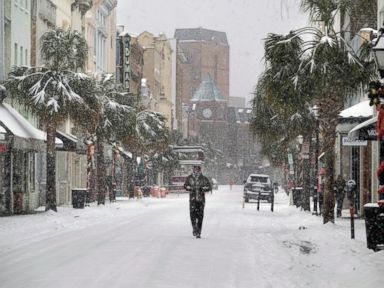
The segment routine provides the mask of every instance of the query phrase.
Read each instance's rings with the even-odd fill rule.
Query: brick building
[[[213,79],[225,100],[229,100],[229,48],[226,33],[200,28],[182,29],[176,29],[174,36],[177,42],[177,54],[176,71],[177,75],[176,84],[176,116],[178,123],[178,127],[181,127],[182,111],[182,106],[188,104],[204,78],[209,74]]]

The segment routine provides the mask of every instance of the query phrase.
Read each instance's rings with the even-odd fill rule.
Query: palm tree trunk
[[[306,211],[310,211],[310,191],[311,187],[310,182],[310,159],[308,159],[310,155],[308,152],[305,156],[303,153],[303,170],[304,168],[303,174],[304,172],[303,179],[303,191],[302,204],[302,208]],[[304,143],[310,143],[311,139],[311,137],[310,136],[305,139]]]
[[[97,159],[96,159],[97,181],[96,185],[97,195],[97,199],[98,205],[103,204],[104,206],[105,202],[106,189],[105,180],[105,171],[104,150],[104,146],[101,138],[97,137],[96,151]]]
[[[335,197],[334,193],[335,161],[335,151],[336,129],[338,121],[338,116],[342,103],[342,99],[336,91],[327,97],[320,104],[320,113],[321,129],[323,141],[323,146],[325,170],[324,199],[323,224],[330,222],[334,223],[334,217]]]
[[[47,167],[46,176],[47,180],[46,189],[46,211],[51,210],[57,212],[56,195],[56,158],[55,145],[56,123],[54,117],[51,115],[48,117],[46,130],[47,134],[47,152],[46,157]]]

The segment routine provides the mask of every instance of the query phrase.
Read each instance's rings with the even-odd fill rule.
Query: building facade
[[[167,118],[166,123],[168,128],[172,129],[173,117],[172,113],[174,105],[172,101],[172,55],[173,51],[170,43],[164,34],[160,34],[158,37],[154,37],[151,33],[145,31],[138,36],[138,41],[143,49],[143,78],[145,78],[148,86],[150,96],[149,107],[151,110],[159,112]]]
[[[377,177],[375,176],[379,161],[377,150],[377,141],[354,141],[348,137],[348,133],[352,128],[370,118],[374,116],[374,108],[368,105],[365,88],[352,92],[344,103],[345,108],[339,115],[339,123],[337,127],[337,134],[335,148],[336,153],[335,176],[340,175],[346,180],[352,179],[357,183],[357,194],[356,209],[358,214],[362,215],[364,212],[363,206],[369,202],[375,202],[377,197],[376,191],[378,186]],[[336,28],[340,31],[343,31],[343,36],[347,43],[356,53],[365,42],[371,42],[375,35],[375,29],[377,26],[378,20],[371,15],[376,14],[378,2],[373,1],[366,7],[360,7],[361,1],[355,1],[345,15],[339,15]],[[353,111],[352,115],[350,111]]]
[[[119,26],[117,30],[116,47],[116,78],[117,82],[123,85],[124,89],[128,92],[133,94],[139,97],[141,93],[141,81],[143,77],[144,50],[142,46],[139,44],[138,37],[124,30],[124,26]]]
[[[177,55],[176,68],[177,77],[176,84],[176,96],[177,100],[176,109],[176,117],[179,125],[181,124],[182,114],[182,106],[188,104],[193,95],[203,80],[208,74],[212,77],[225,100],[229,100],[229,55],[230,51],[226,33],[207,29],[200,28],[182,29],[176,29],[174,37],[177,41],[177,46],[176,51]]]
[[[116,35],[116,11],[117,0],[94,0],[92,8],[85,14],[85,23],[84,34],[88,44],[88,61],[86,69],[89,73],[96,73],[100,75],[107,73],[115,73],[116,53],[116,43],[115,39]]]

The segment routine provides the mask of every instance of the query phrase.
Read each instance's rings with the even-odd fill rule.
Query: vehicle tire
[[[247,198],[245,198],[245,202],[248,203],[249,201],[249,199]]]

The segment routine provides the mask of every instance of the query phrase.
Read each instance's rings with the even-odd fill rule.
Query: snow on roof
[[[182,146],[173,146],[173,150],[176,152],[198,152],[203,151],[203,147],[201,146],[184,145]]]
[[[360,129],[368,126],[377,122],[377,116],[373,117],[357,125],[349,131],[348,135],[352,135],[354,132],[360,130]]]
[[[376,33],[378,32],[378,30],[371,28],[363,28],[359,30],[362,32],[366,32],[364,31]]]
[[[121,147],[116,148],[123,154],[128,157],[132,159],[133,158],[133,154],[131,152],[127,151]]]
[[[120,38],[121,37],[125,37],[124,36],[128,35],[134,38],[137,38],[139,34],[138,33],[130,32],[125,30],[119,33]]]
[[[182,165],[200,165],[204,164],[204,161],[202,160],[179,160],[179,164]]]
[[[367,100],[361,102],[346,109],[345,109],[339,113],[339,117],[346,118],[353,117],[357,118],[358,117],[372,117],[373,115],[373,107],[371,106],[369,106],[369,100]]]
[[[12,134],[21,138],[28,139],[33,139],[37,140],[46,141],[46,133],[43,131],[35,127],[27,120],[21,115],[13,108],[9,105],[3,102],[0,106],[0,121],[10,130]],[[60,139],[56,138],[56,146],[62,146],[63,142]]]

